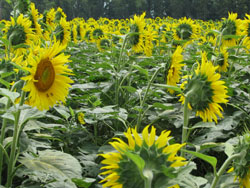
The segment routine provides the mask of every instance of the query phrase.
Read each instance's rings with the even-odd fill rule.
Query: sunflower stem
[[[120,72],[121,68],[121,63],[123,54],[127,40],[127,36],[128,36],[127,34],[123,42],[119,57],[118,61],[117,66],[116,77],[115,92],[115,103],[119,108],[119,87],[120,89],[119,76],[117,74],[118,73]]]
[[[150,80],[147,86],[145,94],[139,108],[140,109],[137,121],[137,131],[141,130],[140,129],[139,130],[143,116],[142,109],[145,103],[150,87],[155,79],[157,75],[159,72],[163,67],[162,66],[158,68],[153,75]]]
[[[231,162],[233,160],[236,158],[243,156],[245,156],[246,152],[245,150],[241,151],[240,153],[236,154],[233,155],[228,158],[223,164],[219,170],[218,173],[216,173],[213,180],[210,188],[215,188],[218,181],[222,175],[225,171],[228,166]]]
[[[1,130],[0,143],[3,147],[3,143],[5,136],[5,131],[7,123],[7,119],[5,118],[3,118],[3,120]],[[3,154],[4,150],[3,150],[4,148],[0,150],[0,186],[2,182],[2,175],[3,159]],[[5,110],[6,112],[7,110],[10,106],[10,99],[8,99],[7,104]]]
[[[15,161],[16,156],[16,152],[18,140],[18,135],[19,129],[18,129],[20,114],[21,114],[21,110],[20,108],[24,103],[25,96],[26,92],[22,91],[21,93],[21,97],[19,105],[19,109],[17,111],[15,115],[14,130],[13,134],[13,138],[12,142],[11,147],[10,159],[8,165],[7,178],[7,182],[6,186],[7,188],[11,187],[12,183],[13,176],[13,170],[15,166],[16,160]]]
[[[6,155],[5,151],[6,152],[4,148],[3,143],[5,136],[5,131],[7,124],[7,119],[5,118],[3,118],[1,130],[0,143],[0,144],[2,147],[0,151],[0,185],[2,185],[2,175],[3,159],[3,151]],[[5,107],[5,110],[6,112],[9,108],[11,103],[9,102],[11,102],[9,98],[8,97],[7,103]],[[12,86],[11,91],[15,91],[14,90],[16,87],[20,82],[19,80],[18,82],[17,82]],[[8,157],[7,155],[6,157]]]
[[[189,115],[189,111],[188,107],[189,97],[190,93],[188,93],[186,98],[185,99],[184,106],[184,110],[183,117],[184,115],[183,122],[182,137],[182,143],[184,143],[188,141],[188,135],[189,135],[187,131],[188,131],[188,127]],[[181,155],[183,158],[184,154],[184,151],[181,151]]]
[[[151,180],[147,178],[145,181],[145,185],[144,188],[151,188]]]
[[[235,61],[234,60],[231,64],[230,68],[228,72],[228,76],[229,75],[233,74],[231,73],[234,66]],[[236,57],[238,55],[239,51],[240,48],[237,48],[235,55]],[[246,36],[244,36],[244,37],[241,41],[239,45],[240,46],[241,46]]]

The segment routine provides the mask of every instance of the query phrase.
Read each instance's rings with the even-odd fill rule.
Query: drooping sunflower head
[[[226,72],[228,68],[229,64],[228,63],[228,58],[229,54],[225,48],[222,48],[218,54],[217,57],[216,62],[218,66],[218,71],[221,72]]]
[[[237,19],[237,13],[227,13],[229,14],[227,19],[224,18],[221,26],[220,31],[222,32],[223,38],[222,43],[224,47],[228,46],[228,47],[236,45],[237,40],[234,38],[230,36],[233,35],[239,35],[241,34],[241,30],[240,28],[241,24],[241,20],[239,19]]]
[[[26,80],[26,84],[23,89],[25,91],[30,93],[28,98],[30,106],[36,107],[40,110],[47,110],[55,105],[65,101],[68,94],[68,90],[70,86],[70,83],[74,82],[66,75],[70,75],[72,71],[68,67],[65,63],[69,62],[69,56],[65,56],[61,51],[66,47],[62,46],[59,42],[55,42],[53,46],[51,46],[44,48],[40,48],[37,54],[30,53],[27,60],[31,66],[25,68],[31,74],[21,79]]]
[[[183,61],[183,54],[182,56],[183,48],[180,46],[178,46],[175,51],[170,58],[168,63],[167,78],[167,85],[176,86],[177,84],[180,80],[181,68],[185,65],[181,62]],[[174,90],[170,89],[168,89],[168,93],[169,91],[172,95],[174,92]]]
[[[184,84],[184,94],[186,95],[189,105],[192,110],[196,112],[196,115],[201,117],[204,122],[212,122],[213,120],[217,123],[217,116],[222,118],[223,116],[221,112],[223,109],[219,103],[228,103],[227,97],[228,99],[227,92],[227,88],[224,84],[224,81],[220,81],[220,74],[215,72],[218,67],[213,66],[212,62],[208,61],[205,52],[202,55],[202,59],[201,66],[198,62],[198,67],[192,75],[188,76],[188,80]],[[182,95],[180,101],[184,102],[187,99]]]
[[[102,162],[105,166],[101,167],[104,171],[100,175],[107,175],[101,182],[104,187],[110,187],[114,188],[118,187],[129,188],[133,187],[140,188],[144,188],[144,178],[141,176],[147,176],[148,173],[152,173],[152,187],[159,183],[160,179],[169,180],[172,173],[174,173],[176,167],[180,167],[186,165],[185,158],[177,156],[177,152],[186,144],[169,144],[170,136],[170,131],[163,131],[160,136],[156,139],[156,129],[152,126],[150,134],[148,130],[149,126],[144,128],[142,133],[142,137],[137,133],[136,129],[130,128],[124,134],[128,140],[128,144],[120,139],[118,138],[114,138],[115,141],[109,143],[118,151],[104,154],[100,155],[105,158]],[[141,166],[132,159],[136,159],[141,161]],[[169,171],[169,176],[164,172]]]
[[[31,27],[32,23],[31,22],[28,18],[24,18],[23,14],[20,14],[16,20],[12,17],[11,16],[11,20],[6,22],[5,28],[3,30],[5,34],[4,37],[5,38],[10,41],[11,45],[12,46],[16,46],[22,44],[28,45],[32,44],[33,39],[35,39],[35,36],[33,32]],[[18,51],[21,50],[23,49],[18,49]]]
[[[67,20],[63,18],[60,21],[60,22],[56,27],[54,31],[56,38],[56,40],[60,41],[61,44],[66,45],[70,40],[70,26],[69,22],[65,21]]]
[[[195,38],[197,34],[197,27],[193,20],[189,18],[187,20],[186,16],[184,19],[178,21],[178,22],[175,27],[174,35],[174,39],[177,40],[190,40]]]
[[[143,38],[144,28],[146,24],[145,23],[144,16],[145,18],[145,11],[141,16],[134,15],[134,19],[130,19],[130,32],[131,34],[129,38],[129,43],[132,47],[132,50],[137,53],[142,52],[143,50]]]

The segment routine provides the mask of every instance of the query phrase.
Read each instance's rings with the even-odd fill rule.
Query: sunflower
[[[228,103],[226,92],[227,94],[227,87],[223,85],[225,82],[220,80],[220,74],[215,72],[218,66],[214,67],[212,62],[208,61],[205,52],[202,55],[202,60],[201,65],[199,64],[193,75],[189,76],[187,81],[183,83],[184,90],[184,94],[189,94],[188,99],[189,107],[195,111],[197,116],[200,116],[204,122],[211,122],[214,120],[217,124],[217,115],[222,118],[223,116],[221,112],[224,109],[218,103]],[[182,94],[180,101],[184,104],[185,98]]]
[[[87,42],[91,42],[92,41],[92,37],[91,37],[93,29],[91,27],[87,27],[84,32],[83,37],[83,39]]]
[[[230,168],[228,172],[234,172],[236,176],[235,181],[237,178],[240,184],[240,188],[249,188],[250,186],[250,135],[248,130],[244,135],[239,137],[239,141],[237,145],[234,148],[234,152],[235,154],[239,153],[240,154],[241,152],[241,156],[238,158],[233,159],[232,168]],[[245,151],[245,153],[243,152],[242,154],[242,151]]]
[[[146,126],[142,133],[142,139],[139,135],[136,130],[132,128],[128,128],[127,132],[124,134],[128,140],[128,144],[118,138],[114,138],[115,141],[109,143],[118,151],[116,152],[111,152],[104,154],[99,155],[105,158],[101,163],[105,165],[100,169],[105,169],[100,175],[108,175],[99,183],[104,183],[102,187],[123,188],[144,188],[144,179],[141,172],[134,160],[131,160],[131,156],[137,158],[141,158],[146,164],[142,166],[143,172],[147,171],[151,171],[152,175],[152,187],[158,183],[157,180],[161,181],[163,178],[167,181],[172,178],[162,171],[166,170],[170,173],[174,171],[176,167],[180,167],[186,165],[185,158],[176,155],[177,153],[185,144],[170,144],[167,142],[171,139],[170,135],[170,131],[163,131],[159,137],[156,137],[156,129],[152,126],[150,134],[148,130],[149,126]],[[180,187],[176,185],[172,185],[175,187]]]
[[[183,48],[180,46],[178,46],[173,54],[170,58],[170,63],[167,75],[167,85],[176,86],[177,84],[180,80],[180,69],[185,65],[181,63],[183,60],[183,54],[182,56]],[[174,90],[170,89],[168,89],[168,93],[169,91],[172,95],[174,92]]]
[[[197,37],[197,26],[192,19],[184,17],[183,19],[178,21],[178,22],[175,26],[174,36],[173,36],[175,40],[179,41],[180,40],[189,40],[193,39]]]
[[[77,42],[77,33],[78,35],[77,30],[77,24],[76,23],[72,23],[71,28],[71,37],[76,45]]]
[[[55,26],[55,22],[54,24],[55,16],[56,12],[54,8],[51,8],[48,13],[47,12],[45,19],[46,17],[46,24],[52,27],[52,30]]]
[[[218,71],[221,72],[226,72],[229,65],[228,62],[228,57],[229,55],[226,49],[224,48],[223,47],[220,51],[220,52],[217,57],[216,62],[219,67],[218,66]]]
[[[242,35],[246,37],[245,38],[243,42],[243,46],[244,44],[249,50],[250,46],[250,15],[248,14],[245,15],[246,17],[243,22],[242,25],[242,31],[243,29]]]
[[[136,53],[142,52],[143,50],[143,46],[144,46],[143,42],[143,38],[144,28],[146,24],[144,19],[145,15],[145,11],[141,16],[134,15],[134,19],[130,19],[130,32],[132,33],[129,38],[129,42],[132,47],[132,50]]]
[[[35,8],[35,4],[33,3],[31,3],[30,8],[31,6],[30,15],[30,19],[32,22],[32,27],[38,36],[41,36],[42,33],[41,26],[38,22],[39,17],[40,18],[38,14],[38,10],[36,9]]]
[[[55,14],[55,20],[60,21],[62,17],[63,18],[66,19],[66,15],[60,7],[58,7]]]
[[[99,26],[96,26],[93,30],[91,34],[92,34],[92,40],[95,41],[96,41],[103,37],[105,33],[104,28]]]
[[[148,27],[146,31],[145,29],[144,40],[143,50],[144,48],[144,54],[149,57],[152,56],[152,51],[154,47],[153,41],[154,43],[157,34],[156,33],[151,27]]]
[[[35,39],[35,36],[33,32],[31,27],[32,23],[28,18],[24,18],[23,15],[24,14],[20,14],[16,20],[15,20],[12,16],[10,21],[6,21],[5,26],[5,27],[3,30],[5,34],[4,37],[5,38],[10,41],[11,46],[16,46],[22,44],[28,45],[32,44],[33,39]],[[22,48],[18,48],[16,52],[19,54],[19,52],[21,52],[26,49]]]
[[[68,94],[68,90],[70,86],[70,83],[74,83],[71,79],[65,76],[71,74],[71,70],[64,64],[70,61],[69,56],[65,56],[61,51],[66,47],[62,46],[59,42],[55,42],[53,46],[51,46],[44,48],[40,48],[37,54],[30,53],[28,57],[28,62],[30,63],[30,67],[25,68],[31,74],[21,79],[26,80],[26,84],[23,89],[25,91],[30,93],[28,99],[31,106],[36,107],[40,110],[47,110],[52,107],[56,104],[61,102],[65,102],[66,97]]]
[[[61,44],[66,45],[67,45],[67,44],[70,40],[70,34],[71,34],[70,30],[70,26],[69,22],[67,22],[65,18],[61,18],[60,22],[56,27],[54,31],[57,40],[60,41]]]
[[[101,37],[98,41],[97,39],[97,46],[99,50],[100,51],[104,51],[110,48],[111,47],[111,43],[108,37],[106,36]]]
[[[223,18],[222,27],[221,25],[220,31],[223,32],[222,35],[223,36],[222,43],[223,46],[228,47],[235,46],[237,41],[237,39],[230,37],[230,35],[234,35],[238,36],[241,35],[241,27],[240,29],[241,24],[241,20],[239,19],[237,19],[237,13],[228,13],[228,17],[227,19]]]

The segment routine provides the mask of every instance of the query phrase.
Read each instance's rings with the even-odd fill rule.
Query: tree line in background
[[[68,21],[76,17],[82,17],[86,19],[92,17],[96,19],[100,17],[115,18],[121,19],[122,18],[128,18],[136,14],[140,14],[146,10],[146,17],[150,17],[152,18],[159,17],[163,17],[170,16],[174,18],[178,18],[186,16],[195,19],[209,20],[210,19],[214,20],[219,19],[223,17],[227,17],[228,12],[237,12],[240,19],[245,16],[245,12],[250,14],[250,0],[31,0],[31,2],[34,2],[40,13],[53,7],[61,7],[67,15]],[[11,10],[11,6],[4,0],[0,0],[0,19],[9,19],[10,14]]]

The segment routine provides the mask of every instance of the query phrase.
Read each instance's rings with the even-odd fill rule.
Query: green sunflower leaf
[[[181,88],[174,86],[163,84],[153,84],[154,86],[163,87],[169,89],[171,89],[177,92],[182,93]]]
[[[143,68],[138,65],[133,65],[133,67],[139,71],[139,72],[143,74],[148,78],[149,77],[148,74],[148,70],[147,70]]]
[[[16,92],[12,92],[7,89],[3,88],[0,88],[0,95],[4,96],[10,99],[13,104],[17,98],[18,98],[20,94]]]
[[[216,169],[217,159],[214,157],[210,156],[200,153],[196,152],[183,149],[181,150],[183,151],[190,154],[195,156],[207,162],[212,165],[214,169]]]
[[[76,188],[76,186],[72,181],[71,179],[74,178],[80,179],[82,178],[81,173],[82,173],[82,169],[80,164],[76,158],[69,154],[58,151],[52,150],[45,150],[43,151],[39,151],[39,153],[38,157],[35,157],[28,154],[24,154],[24,157],[20,158],[19,162],[20,162],[27,167],[26,168],[31,172],[29,173],[34,172],[34,175],[36,175],[38,179],[39,179],[46,176],[48,177],[52,177],[56,181],[52,183],[49,183],[51,188],[52,187],[57,188],[64,186],[62,187],[67,187]]]

